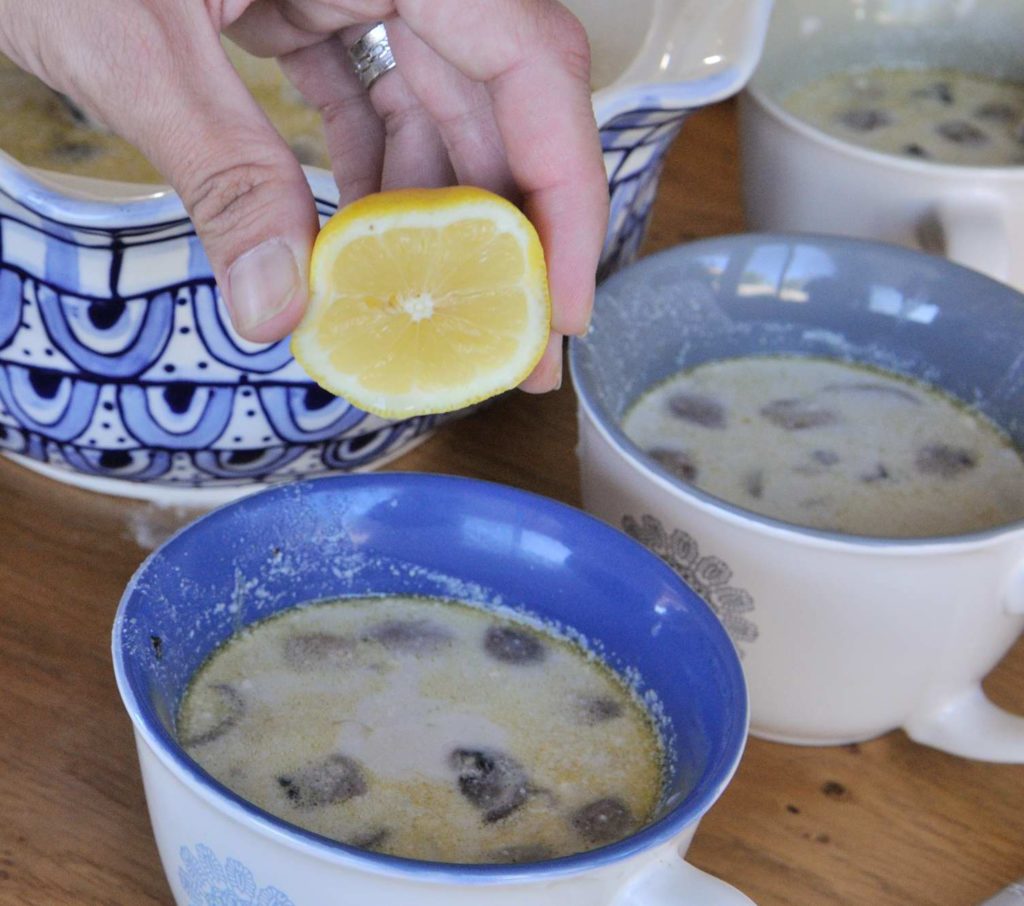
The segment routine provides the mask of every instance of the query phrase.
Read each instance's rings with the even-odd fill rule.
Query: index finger
[[[538,230],[547,258],[553,306],[553,329],[560,334],[578,334],[586,330],[593,302],[595,278],[608,219],[608,187],[592,105],[589,78],[589,46],[581,23],[555,0],[493,0],[485,4],[468,4],[461,0],[398,0],[396,8],[406,23],[426,43],[467,76],[487,85],[512,176],[523,197],[523,207]]]

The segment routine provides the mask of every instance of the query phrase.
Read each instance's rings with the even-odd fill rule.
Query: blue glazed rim
[[[876,536],[851,534],[803,526],[759,513],[728,501],[682,481],[631,441],[598,399],[592,375],[596,368],[587,348],[587,338],[571,337],[568,352],[569,368],[578,404],[598,430],[619,454],[644,477],[659,483],[668,493],[691,498],[733,520],[828,547],[901,555],[910,551],[929,555],[936,547],[950,553],[987,544],[993,538],[1024,529],[1024,519],[972,532],[931,537]],[[710,237],[682,243],[651,254],[611,275],[597,290],[598,298],[610,289],[633,280],[643,280],[645,270],[659,262],[675,260],[682,264],[716,250],[731,250],[744,244],[811,243],[839,252],[845,247],[875,250],[896,259],[904,258],[911,262],[927,261],[933,267],[959,274],[983,288],[987,287],[1018,306],[1024,307],[1024,293],[943,257],[882,241],[829,234],[785,232],[747,232]]]
[[[710,607],[666,564],[633,538],[577,508],[534,493],[483,480],[424,473],[374,473],[309,479],[268,489],[213,510],[179,531],[144,560],[127,585],[118,607],[112,630],[112,654],[116,683],[134,727],[164,765],[212,807],[248,824],[253,829],[284,845],[353,869],[417,881],[469,885],[543,881],[600,869],[665,844],[701,818],[719,798],[738,767],[748,736],[749,698],[740,660],[726,631]],[[442,500],[446,489],[475,489],[570,522],[580,543],[604,540],[639,555],[658,579],[681,590],[694,606],[689,612],[704,640],[714,648],[716,664],[725,671],[722,680],[728,686],[733,712],[722,714],[722,734],[717,761],[710,761],[680,803],[634,834],[618,842],[575,855],[529,864],[455,864],[404,858],[361,850],[303,829],[259,809],[218,782],[183,752],[138,684],[143,669],[133,669],[121,642],[132,619],[134,590],[168,545],[200,525],[209,528],[260,501],[306,493],[321,493],[335,486],[369,485],[426,486]]]

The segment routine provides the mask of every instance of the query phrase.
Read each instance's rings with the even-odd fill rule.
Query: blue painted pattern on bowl
[[[267,345],[245,342],[233,330],[201,245],[177,197],[164,187],[128,187],[32,171],[0,152],[0,450],[57,478],[100,490],[159,499],[176,491],[244,490],[262,484],[381,465],[462,412],[389,421],[366,413],[314,385],[291,358],[286,340]],[[766,26],[768,0],[731,0],[730,15],[712,23],[688,56],[679,50],[678,71],[661,66],[662,57],[647,45],[619,79],[594,94],[611,198],[611,217],[598,275],[604,277],[636,258],[648,222],[664,155],[691,110],[739,91],[754,67]],[[687,17],[665,0],[652,0],[652,28],[682,47]],[[322,220],[334,211],[338,195],[329,172],[306,169]],[[708,58],[701,47],[713,39],[717,55]]]

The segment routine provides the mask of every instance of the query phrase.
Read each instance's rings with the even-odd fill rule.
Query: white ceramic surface
[[[579,455],[585,508],[635,536],[669,562],[714,608],[740,650],[751,696],[752,734],[789,743],[828,745],[864,740],[901,727],[918,742],[969,758],[1024,763],[1024,718],[1001,711],[985,697],[980,683],[1024,629],[1024,522],[972,534],[930,539],[862,537],[805,529],[755,514],[679,481],[625,437],[618,424],[626,408],[642,391],[681,370],[707,361],[750,354],[808,355],[860,362],[927,380],[982,410],[1021,444],[1024,439],[1020,351],[1024,346],[1024,298],[1007,287],[933,256],[856,240],[812,236],[742,235],[694,243],[643,260],[602,285],[589,336],[571,345],[572,374],[579,398]]]
[[[211,802],[169,767],[137,733],[139,760],[155,838],[178,906],[235,906],[235,901],[215,898],[217,893],[231,895],[229,872],[246,873],[245,887],[253,888],[254,899],[236,901],[245,906],[407,906],[687,906],[753,906],[744,894],[681,860],[697,826],[672,841],[628,859],[587,872],[537,880],[521,877],[481,885],[458,879],[455,869],[434,879],[370,866],[363,860],[278,836],[250,816],[225,807],[223,802]],[[270,878],[288,878],[287,896],[275,885],[260,882]],[[181,842],[198,836],[211,841],[182,851]],[[204,881],[204,876],[225,879]]]
[[[754,230],[830,233],[882,240],[948,255],[952,260],[1024,289],[1024,166],[984,167],[950,165],[872,151],[831,136],[784,110],[780,101],[793,89],[833,72],[882,66],[956,68],[988,76],[1024,82],[1024,5],[1016,0],[947,0],[777,0],[761,60],[739,103],[744,203],[749,227]]]

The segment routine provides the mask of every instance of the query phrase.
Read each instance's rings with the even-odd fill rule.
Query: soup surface
[[[456,863],[535,861],[586,850],[620,839],[647,822],[662,794],[663,759],[660,738],[647,711],[615,674],[574,644],[520,622],[463,604],[424,598],[343,599],[296,608],[250,626],[217,650],[197,673],[180,707],[177,735],[188,752],[205,770],[244,798],[291,823],[346,843],[394,855]]]
[[[159,184],[165,181],[144,155],[131,144],[88,120],[73,106],[39,80],[0,55],[0,148],[24,164],[42,169],[116,181]],[[330,167],[319,114],[306,104],[286,80],[275,62],[250,56],[233,45],[225,44],[229,56],[251,92],[277,129],[289,143],[301,163]]]
[[[831,360],[764,356],[709,362],[674,376],[641,396],[624,415],[623,430],[632,441],[681,479],[732,504],[796,525],[857,535],[913,537],[941,536],[979,530],[1024,518],[1024,460],[1006,436],[991,423],[941,391],[885,372]]]
[[[879,69],[836,73],[799,88],[784,98],[783,106],[794,115],[840,139],[880,152],[951,164],[982,166],[1018,165],[1024,163],[1024,85],[953,70],[937,69]]]

